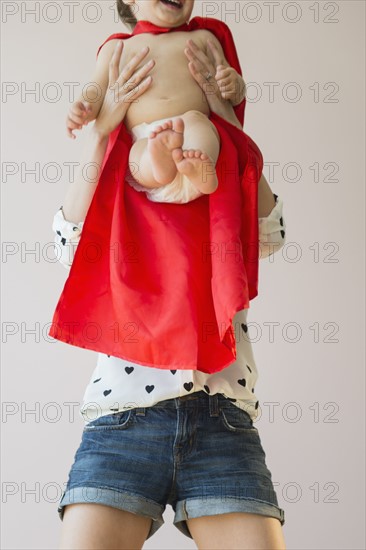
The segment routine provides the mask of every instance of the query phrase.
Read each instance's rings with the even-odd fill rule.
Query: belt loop
[[[136,409],[135,414],[138,415],[145,416],[146,414],[146,408],[144,407],[136,407]]]
[[[214,396],[209,395],[209,403],[210,413],[210,417],[215,416],[219,416],[219,411],[218,394],[212,395]]]

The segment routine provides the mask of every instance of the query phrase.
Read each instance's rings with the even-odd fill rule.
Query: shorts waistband
[[[221,394],[209,395],[205,392],[201,390],[185,396],[173,398],[166,400],[161,401],[152,407],[164,407],[164,406],[178,408],[180,407],[180,405],[190,401],[195,401],[199,400],[208,402],[209,411],[211,416],[219,416],[219,395],[224,398]],[[151,408],[151,407],[137,407],[134,414],[144,416],[146,415],[146,409]]]

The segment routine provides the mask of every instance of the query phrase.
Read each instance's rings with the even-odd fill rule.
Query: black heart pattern
[[[281,237],[284,238],[285,236],[285,232],[286,231],[282,230],[279,232],[281,233]]]
[[[240,379],[236,382],[239,382],[237,383],[244,387],[246,386],[246,380],[244,379]]]
[[[191,390],[193,387],[193,383],[191,382],[187,383],[185,383],[183,384],[184,388],[188,391],[192,391]]]
[[[155,386],[153,385],[147,385],[146,387],[145,385],[145,390],[149,393],[151,393],[153,390]]]
[[[210,388],[206,385],[204,385],[204,388],[209,395],[210,393]]]
[[[249,365],[246,364],[247,367],[250,372],[252,372],[251,367],[250,369]]]
[[[134,367],[125,367],[125,371],[127,374],[131,374],[134,370]]]
[[[95,380],[94,379],[93,383],[99,382],[101,379],[102,378],[99,378]]]
[[[170,370],[170,371],[174,376],[176,374],[177,370]]]
[[[248,330],[248,326],[246,324],[242,323],[241,322],[241,327],[243,330],[245,334]]]
[[[281,216],[279,221],[281,226],[283,226],[283,219]]]
[[[108,396],[111,392],[113,390],[109,389],[111,390],[105,390],[103,393],[104,396]]]
[[[257,409],[259,404],[259,401],[257,401],[255,405],[255,409]]]

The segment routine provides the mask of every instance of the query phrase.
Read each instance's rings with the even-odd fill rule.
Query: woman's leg
[[[278,519],[257,514],[240,512],[241,513],[228,513],[187,519],[187,524],[191,534],[199,550],[285,550],[286,548],[281,524]]]
[[[219,135],[216,129],[207,116],[198,111],[189,111],[180,117],[175,118],[157,126],[149,135],[149,137],[138,140],[132,145],[129,158],[130,164],[130,170],[134,178],[142,185],[148,188],[156,188],[172,182],[176,176],[178,172],[187,176],[194,185],[203,193],[212,193],[217,187],[217,178],[215,168],[220,149]]]
[[[125,550],[141,550],[150,530],[152,519],[147,517],[101,504],[91,503],[76,503],[66,505],[64,511],[60,544],[59,550],[110,550],[114,549]]]

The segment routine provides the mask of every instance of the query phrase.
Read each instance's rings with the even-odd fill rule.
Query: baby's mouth
[[[161,4],[162,3],[178,10],[182,8],[183,6],[182,2],[179,0],[160,0]]]

